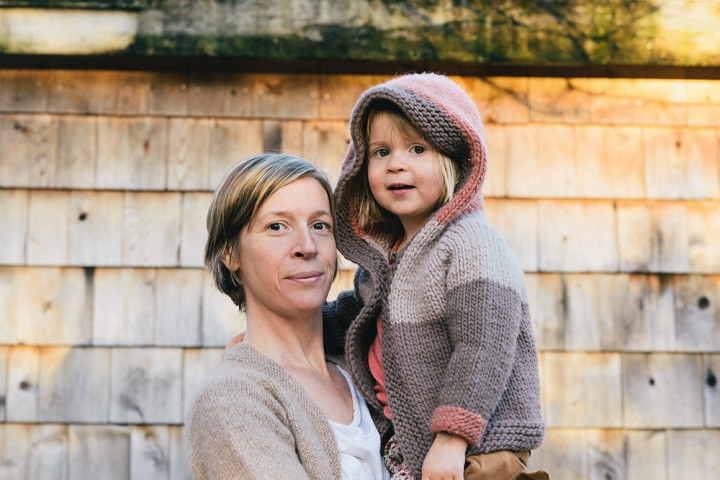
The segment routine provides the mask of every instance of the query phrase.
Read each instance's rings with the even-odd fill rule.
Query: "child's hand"
[[[425,458],[422,469],[422,480],[462,480],[464,472],[465,456],[468,443],[464,438],[456,435],[444,432],[439,432]]]

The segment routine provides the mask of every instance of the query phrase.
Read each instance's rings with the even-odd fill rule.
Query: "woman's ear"
[[[227,245],[225,248],[223,253],[220,259],[223,264],[230,272],[234,272],[238,270],[239,266],[233,254],[233,250],[231,245]]]

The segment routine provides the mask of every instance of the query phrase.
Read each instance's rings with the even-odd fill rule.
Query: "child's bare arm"
[[[425,458],[422,469],[422,480],[462,480],[463,478],[466,450],[468,443],[465,439],[457,435],[445,432],[438,432],[432,445]]]

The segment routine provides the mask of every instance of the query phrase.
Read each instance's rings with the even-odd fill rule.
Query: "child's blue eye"
[[[425,152],[426,150],[427,149],[423,146],[419,145],[416,145],[411,147],[411,152],[415,154],[421,154]]]
[[[385,157],[389,155],[389,150],[385,148],[381,148],[379,149],[378,149],[373,152],[374,156],[383,157]]]

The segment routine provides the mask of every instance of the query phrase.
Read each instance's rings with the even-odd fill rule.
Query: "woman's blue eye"
[[[268,224],[268,229],[274,231],[278,231],[282,228],[282,224],[280,223],[273,223],[269,225]]]

